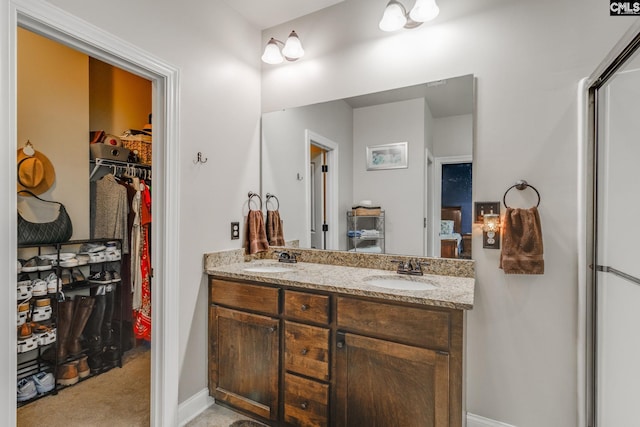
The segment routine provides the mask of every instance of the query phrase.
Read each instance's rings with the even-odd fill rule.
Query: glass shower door
[[[638,404],[640,400],[640,199],[640,64],[636,55],[630,59],[596,91],[597,116],[596,120],[597,138],[594,188],[595,192],[594,293],[594,385],[596,425],[600,427],[638,425]]]

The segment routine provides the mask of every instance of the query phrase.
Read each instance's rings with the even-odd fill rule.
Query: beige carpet
[[[127,427],[150,426],[150,351],[141,346],[126,353],[123,362],[123,368],[115,368],[101,375],[90,378],[75,385],[59,391],[57,395],[50,395],[17,409],[17,426],[22,427],[41,426],[52,427],[100,427],[104,426],[115,427]]]

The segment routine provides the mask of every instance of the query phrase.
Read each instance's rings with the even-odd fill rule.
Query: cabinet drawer
[[[285,381],[284,404],[284,419],[286,423],[295,426],[313,427],[320,426],[328,426],[328,407],[329,385],[302,378],[292,374],[285,374]]]
[[[329,324],[329,297],[324,295],[320,295],[309,293],[286,290],[284,300],[284,315],[292,319],[324,324]]]
[[[278,315],[278,303],[279,289],[265,286],[240,283],[218,279],[210,279],[210,299],[212,303],[232,307],[274,315]]]
[[[291,322],[285,321],[285,370],[322,380],[329,380],[329,331],[328,329]]]
[[[409,307],[385,303],[374,302],[344,297],[338,297],[336,301],[337,319],[338,328],[370,336],[442,351],[449,351],[450,341],[450,312],[414,307]]]

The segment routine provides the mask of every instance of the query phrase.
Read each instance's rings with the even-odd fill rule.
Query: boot
[[[67,344],[73,316],[73,311],[74,303],[70,300],[58,302],[57,332],[57,357],[58,363],[62,362],[67,356]]]
[[[76,296],[74,300],[74,312],[67,350],[71,355],[76,356],[82,352],[82,347],[80,342],[80,338],[87,322],[92,312],[94,304],[94,299],[86,296]]]
[[[79,381],[78,368],[77,370],[78,361],[74,361],[72,362],[66,363],[58,367],[57,380],[57,384],[66,386],[75,384]]]
[[[84,334],[87,340],[88,352],[88,362],[91,372],[95,373],[100,371],[102,368],[102,348],[101,329],[104,316],[106,301],[106,296],[103,294],[94,295],[94,309],[85,327]]]
[[[80,379],[87,377],[90,373],[90,368],[88,364],[88,356],[84,355],[78,361],[77,367],[78,375]]]
[[[118,364],[120,355],[119,348],[114,342],[112,323],[112,319],[115,303],[115,288],[109,286],[105,295],[106,299],[105,313],[102,328],[102,338],[103,352],[102,356],[104,367],[114,367]]]

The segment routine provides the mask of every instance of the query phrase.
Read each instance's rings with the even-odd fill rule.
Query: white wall
[[[439,118],[433,120],[433,138],[434,142],[433,153],[434,157],[461,156],[473,155],[473,115],[462,115]]]
[[[52,0],[51,3],[147,51],[180,69],[180,207],[181,217],[179,258],[179,286],[180,342],[172,343],[180,348],[180,378],[179,401],[184,401],[207,386],[207,283],[202,271],[202,253],[225,249],[242,247],[242,240],[230,241],[229,222],[245,220],[247,190],[257,191],[259,183],[260,53],[260,33],[220,0],[190,2],[187,8],[183,3],[168,0],[131,2],[124,0],[105,2],[78,0]],[[210,160],[202,166],[193,162],[198,151]]]
[[[262,118],[263,148],[262,175],[262,193],[274,193],[280,201],[280,212],[283,223],[285,240],[300,240],[301,247],[310,247],[310,233],[306,225],[307,218],[300,213],[307,212],[304,193],[310,181],[305,172],[309,160],[305,155],[305,130],[309,130],[331,140],[339,145],[339,177],[338,194],[339,248],[346,249],[346,222],[344,215],[347,209],[351,207],[353,186],[351,169],[353,148],[353,112],[347,103],[341,100],[329,103],[323,103],[302,108],[290,109],[265,113]],[[302,180],[297,180],[297,174],[304,176]]]
[[[424,192],[425,104],[423,97],[410,100],[354,109],[354,155],[353,159],[354,201],[371,199],[375,206],[381,206],[385,211],[385,252],[393,254],[422,255],[424,250],[422,233],[416,231],[422,228],[424,213]],[[366,147],[397,142],[408,142],[408,169],[376,170],[366,171]]]
[[[351,0],[311,15],[263,32],[263,44],[271,34],[285,34],[294,27],[304,43],[307,56],[299,62],[278,67],[263,66],[262,104],[264,112],[466,74],[477,76],[477,123],[474,153],[474,200],[501,200],[504,191],[518,179],[526,179],[542,193],[541,213],[545,248],[545,274],[541,276],[506,276],[498,268],[499,251],[482,250],[479,228],[474,229],[473,253],[476,260],[477,289],[474,309],[467,315],[467,409],[472,413],[521,427],[534,426],[574,426],[578,424],[577,317],[577,238],[575,225],[577,212],[577,87],[579,79],[590,74],[636,18],[609,17],[607,8],[599,0],[509,1],[505,0],[465,1],[475,13],[447,12],[454,2],[441,2],[441,18],[416,30],[387,35],[377,31],[377,21],[386,2],[381,0],[378,12],[369,6],[371,0]],[[532,204],[534,195],[526,193],[514,195],[513,203]]]

